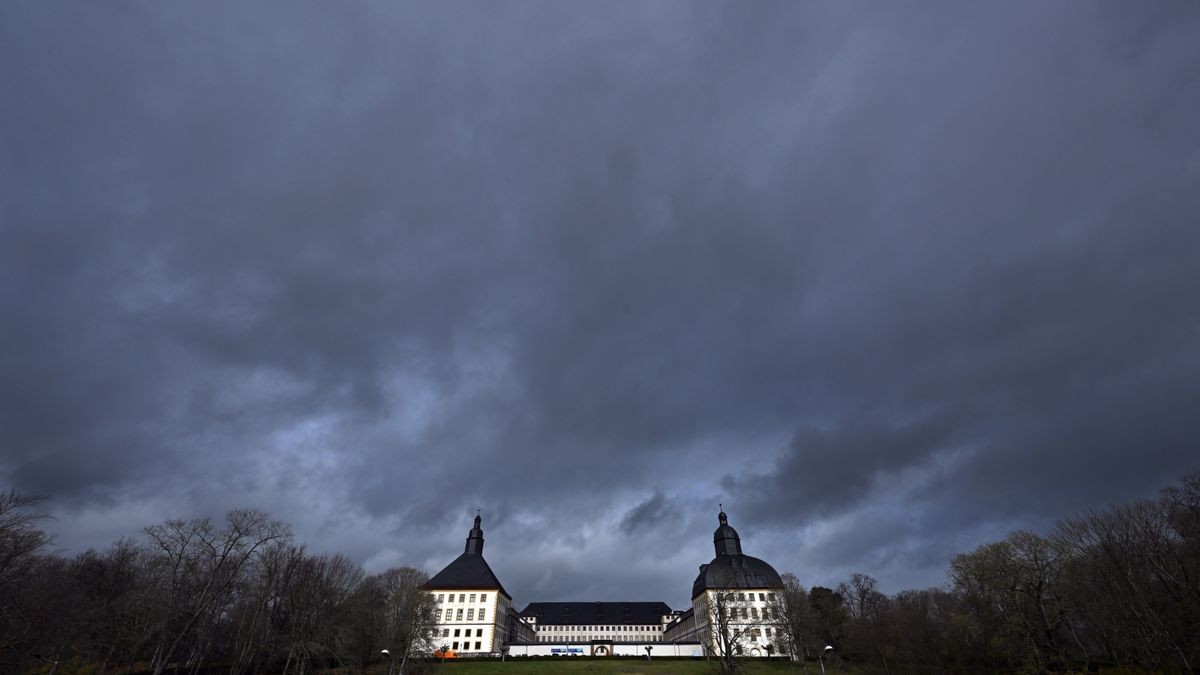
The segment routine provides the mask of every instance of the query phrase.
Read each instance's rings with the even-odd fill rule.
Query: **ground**
[[[656,660],[651,662],[621,659],[587,659],[562,658],[556,659],[514,661],[506,663],[491,661],[469,661],[447,662],[434,671],[448,675],[513,675],[517,674],[550,675],[559,673],[597,675],[617,674],[622,675],[712,675],[719,672],[715,662],[699,660]],[[764,675],[803,672],[799,664],[783,662],[747,662],[739,664],[738,673],[748,675]],[[809,664],[808,673],[820,673],[819,665]],[[852,672],[843,668],[835,672],[846,674]]]

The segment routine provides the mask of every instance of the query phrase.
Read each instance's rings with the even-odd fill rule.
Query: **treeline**
[[[107,549],[66,557],[46,552],[50,542],[36,514],[38,499],[0,493],[0,672],[115,673],[303,673],[339,666],[362,672],[381,663],[381,648],[396,654],[428,655],[433,648],[431,597],[420,590],[426,575],[408,567],[369,576],[354,562],[340,555],[312,555],[294,541],[289,527],[256,510],[233,511],[219,524],[208,519],[172,520],[144,529],[139,538],[118,540]],[[1022,531],[953,558],[946,587],[883,594],[869,576],[857,574],[835,588],[804,588],[794,576],[786,575],[779,611],[774,614],[776,650],[814,658],[833,645],[832,659],[854,662],[886,673],[936,673],[1084,671],[1113,666],[1172,672],[1195,672],[1200,658],[1200,473],[1193,473],[1155,498],[1068,518],[1045,536]]]
[[[88,551],[70,558],[44,553],[50,539],[38,526],[37,499],[10,493],[0,495],[0,672],[113,673],[303,673],[338,666],[363,672],[381,662],[384,647],[397,656],[426,649],[431,610],[428,594],[420,590],[428,578],[418,570],[402,567],[371,576],[344,555],[314,555],[293,542],[290,527],[256,510],[231,511],[221,524],[208,519],[172,520],[145,529],[139,539],[121,539],[102,551]]]
[[[796,645],[796,650],[814,657],[830,644],[835,657],[870,664],[884,673],[1041,672],[1086,671],[1119,666],[1141,670],[1193,673],[1200,665],[1200,473],[1192,473],[1154,498],[1063,519],[1047,536],[1020,531],[952,559],[947,586],[885,595],[870,576],[856,574],[835,589],[816,587],[806,591],[793,575],[785,575],[781,632]]]

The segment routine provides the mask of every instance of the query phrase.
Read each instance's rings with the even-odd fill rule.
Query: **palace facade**
[[[748,657],[787,653],[778,627],[781,578],[770,564],[742,552],[740,539],[722,509],[714,536],[715,557],[708,564],[701,564],[691,592],[691,607],[675,611],[663,602],[532,602],[518,613],[513,607],[512,600],[483,557],[483,532],[478,514],[468,535],[464,553],[431,578],[426,586],[437,604],[435,636],[440,647],[462,656],[513,655],[545,656],[618,655],[699,656],[724,654],[728,651]]]

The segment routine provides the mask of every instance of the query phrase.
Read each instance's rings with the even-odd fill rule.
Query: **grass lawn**
[[[720,671],[714,661],[696,660],[656,660],[651,662],[621,659],[606,659],[550,658],[542,660],[511,661],[504,663],[490,660],[482,661],[466,660],[442,664],[434,671],[448,675],[515,675],[528,673],[532,675],[551,675],[556,673],[599,675],[615,674],[628,675],[712,675]],[[738,673],[748,675],[765,675],[803,672],[799,663],[775,662],[770,663],[747,661],[738,663]],[[808,673],[820,673],[819,666],[815,663],[808,666]],[[830,671],[848,675],[853,671],[843,668]]]

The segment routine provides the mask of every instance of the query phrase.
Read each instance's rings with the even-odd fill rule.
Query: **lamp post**
[[[826,673],[823,659],[832,652],[833,652],[834,648],[830,645],[826,645],[822,653],[819,657],[821,668],[823,674]]]
[[[388,649],[382,649],[380,653],[388,657],[389,661],[388,675],[392,675],[392,670],[395,663],[395,660]]]

